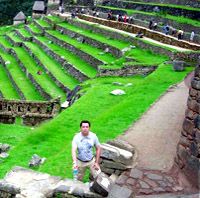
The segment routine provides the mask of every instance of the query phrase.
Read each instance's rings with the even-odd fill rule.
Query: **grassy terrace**
[[[1,43],[4,47],[8,48],[11,48],[12,46],[8,40],[3,36],[0,36],[0,45]]]
[[[3,95],[6,99],[20,99],[19,95],[18,94],[12,85],[12,84],[6,73],[6,72],[2,65],[0,65],[0,89]]]
[[[3,52],[4,51],[0,50],[0,55],[6,63],[6,61],[9,61],[11,63],[6,65],[8,69],[15,81],[18,86],[23,93],[26,99],[29,100],[43,100],[42,96],[39,93],[32,84],[26,77],[24,73],[21,70],[15,58],[8,54]]]
[[[108,53],[103,53],[104,51],[100,49],[94,47],[87,44],[78,42],[77,40],[70,37],[71,36],[64,35],[57,31],[53,30],[48,30],[50,31],[46,31],[50,34],[57,37],[58,39],[63,41],[71,45],[72,45],[81,50],[104,62],[107,63],[111,62],[115,60],[115,58],[112,54]],[[104,54],[101,54],[102,53]]]
[[[66,97],[66,95],[62,90],[62,89],[58,87],[55,83],[45,72],[41,67],[37,66],[37,65],[34,60],[23,48],[19,47],[16,47],[12,49],[14,49],[20,60],[28,70],[28,72],[32,74],[35,79],[41,86],[44,90],[52,96],[52,98],[56,98],[59,96],[60,96],[62,101],[65,101]],[[40,75],[37,74],[38,70],[42,71],[42,74]],[[70,83],[70,88],[73,88],[74,86],[73,87]]]
[[[33,24],[29,24],[28,26],[31,30],[32,32],[37,34],[38,33],[42,33],[42,32],[36,25],[32,23]]]
[[[89,30],[81,29],[80,31],[80,28],[76,26],[70,24],[66,22],[61,22],[63,23],[59,23],[58,26],[60,26],[64,28],[68,29],[74,32],[81,34],[90,38],[92,38],[96,40],[106,44],[117,48],[122,49],[130,45],[128,44],[130,43],[128,43],[114,39],[106,37],[100,34],[95,33]]]
[[[45,28],[48,28],[52,26],[46,21],[42,19],[38,19],[40,20],[37,20],[37,23],[41,26]]]
[[[24,28],[20,28],[19,31],[23,36],[28,38],[32,37],[31,33],[29,32]]]
[[[47,18],[53,22],[54,23],[59,23],[63,21],[64,21],[64,20],[57,16],[46,16],[46,18]]]
[[[10,38],[16,42],[22,42],[22,39],[19,37],[18,36],[16,33],[17,32],[11,32],[7,33],[7,37],[8,35]]]
[[[168,60],[168,57],[157,54],[156,55],[151,52],[150,51],[137,48],[133,49],[132,49],[126,53],[126,56],[120,58],[111,64],[105,65],[107,66],[102,66],[102,68],[107,68],[118,69],[126,65],[130,65],[145,66],[153,66],[158,65],[162,63],[167,60]],[[126,57],[133,58],[133,61],[127,62],[126,61]]]
[[[168,87],[175,83],[180,82],[192,68],[188,68],[183,72],[173,72],[171,65],[160,65],[157,70],[146,78],[139,77],[119,78],[121,77],[111,78],[100,78],[87,81],[83,84],[83,90],[86,94],[78,100],[75,104],[66,111],[64,111],[51,121],[43,124],[39,127],[31,131],[25,128],[21,128],[25,138],[22,138],[20,142],[12,142],[15,146],[9,153],[9,157],[2,162],[0,168],[0,175],[1,179],[14,165],[28,167],[28,162],[34,153],[47,158],[46,162],[36,170],[64,177],[72,177],[71,169],[72,165],[71,152],[71,141],[74,135],[79,129],[79,121],[86,118],[92,122],[92,126],[91,130],[97,134],[101,142],[104,142],[109,139],[114,138],[125,131],[132,123],[139,119],[144,112],[148,109],[151,104],[155,101],[166,91]],[[110,94],[110,91],[117,88],[123,89],[126,93],[125,95],[116,97]],[[13,127],[12,134],[16,134],[19,127]],[[113,84],[113,82],[121,82],[124,86],[118,86]],[[128,82],[134,84],[130,87],[125,86]],[[0,136],[0,143],[4,136]],[[3,131],[7,131],[2,127],[0,127]]]
[[[141,5],[139,4],[148,5],[156,5],[154,6],[158,5],[156,6],[167,7],[176,8],[181,9],[195,11],[200,11],[200,10],[199,8],[195,8],[181,5],[173,4],[165,4],[157,3],[145,2],[141,2],[129,1],[125,0],[127,1],[120,1],[122,2],[126,2],[134,4],[138,4]]]
[[[42,63],[42,64],[46,66],[51,73],[61,82],[65,85],[69,87],[70,88],[74,88],[78,83],[78,81],[68,74],[67,74],[59,63],[52,58],[48,56],[47,55],[45,51],[36,44],[35,43],[27,42],[25,43],[37,57]]]
[[[77,56],[68,51],[53,43],[48,39],[45,37],[37,37],[38,39],[46,45],[57,54],[60,56],[62,56],[71,64],[79,70],[86,75],[91,78],[95,77],[97,72],[95,68],[94,68],[85,61],[80,58]]]
[[[198,27],[200,27],[200,21],[196,20],[195,20],[181,16],[175,16],[167,14],[162,14],[162,12],[157,13],[155,12],[147,12],[131,9],[126,9],[117,7],[105,6],[98,5],[98,7],[107,8],[105,9],[114,10],[119,10],[126,11],[126,13],[130,16],[136,14],[143,14],[149,16],[159,16],[159,17],[168,19],[178,22],[176,23],[181,23],[188,24]]]

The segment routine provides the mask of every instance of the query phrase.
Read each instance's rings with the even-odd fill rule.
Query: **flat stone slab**
[[[27,197],[32,193],[34,192],[34,194],[32,194],[32,198],[34,198],[38,197],[38,193],[39,194],[46,196],[50,196],[53,192],[53,190],[58,182],[61,180],[59,177],[50,176],[49,174],[42,173],[27,169],[20,167],[14,167],[5,177],[1,182],[0,181],[2,187],[9,192],[9,187],[13,185],[16,189],[20,189],[21,193]],[[7,184],[5,183],[9,184],[6,188],[6,186],[2,184]]]
[[[102,144],[101,146],[102,150],[101,153],[101,157],[109,159],[115,161],[115,162],[119,162],[126,165],[132,165],[133,159],[133,154],[129,151],[122,149],[119,148],[108,144]]]

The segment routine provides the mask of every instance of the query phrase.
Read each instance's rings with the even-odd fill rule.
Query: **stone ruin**
[[[0,197],[3,198],[13,197],[20,198],[34,198],[57,197],[66,197],[70,198],[77,197],[82,197],[99,198],[107,196],[109,198],[127,197],[131,198],[134,197],[134,193],[129,189],[125,187],[121,187],[115,183],[116,180],[121,173],[125,170],[131,169],[134,165],[136,155],[134,147],[125,142],[121,140],[114,140],[102,145],[101,166],[102,172],[95,178],[93,182],[89,183],[83,183],[79,181],[75,181],[71,179],[61,179],[60,177],[50,176],[49,174],[37,172],[32,170],[20,167],[13,167],[11,171],[7,173],[4,179],[0,180]]]
[[[195,70],[195,72],[194,76],[192,80],[187,103],[187,108],[185,114],[185,119],[183,123],[183,128],[181,134],[180,140],[177,146],[177,155],[175,159],[175,161],[191,183],[194,186],[198,189],[200,188],[200,63],[199,63]]]
[[[60,98],[59,98],[52,100],[43,102],[37,101],[38,102],[32,101],[14,100],[0,99],[0,123],[11,124],[15,123],[16,116],[17,117],[21,117],[23,120],[23,124],[33,126],[38,124],[46,120],[53,118],[60,110]]]

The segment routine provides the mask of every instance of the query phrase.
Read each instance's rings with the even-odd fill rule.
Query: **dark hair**
[[[80,128],[81,127],[83,123],[88,123],[90,128],[91,123],[90,125],[90,122],[87,120],[82,120],[80,124]]]

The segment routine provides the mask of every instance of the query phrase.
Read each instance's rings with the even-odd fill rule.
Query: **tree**
[[[13,23],[13,19],[16,15],[18,12],[23,11],[26,16],[30,16],[32,14],[32,10],[33,4],[35,0],[0,0],[0,25],[8,25]]]

